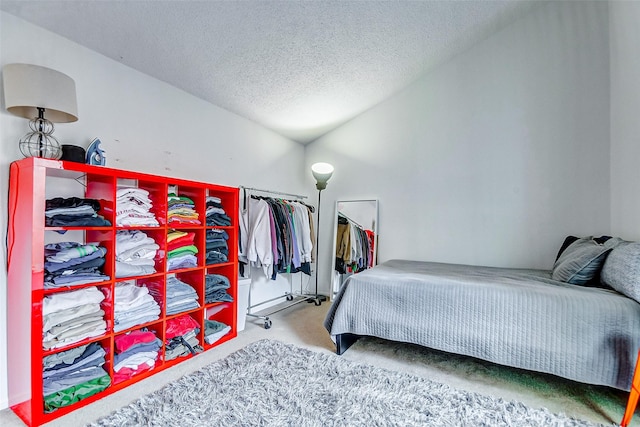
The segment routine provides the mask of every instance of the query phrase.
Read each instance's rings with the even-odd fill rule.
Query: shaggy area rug
[[[504,400],[458,390],[423,378],[352,362],[333,354],[320,353],[272,340],[261,340],[168,385],[95,422],[91,426],[362,426],[564,426],[597,426],[592,423],[554,414],[545,409],[532,409],[519,402]]]

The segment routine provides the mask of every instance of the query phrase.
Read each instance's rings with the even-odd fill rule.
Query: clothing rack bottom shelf
[[[264,329],[270,329],[272,325],[272,322],[269,317],[274,314],[284,310],[303,302],[312,302],[317,306],[321,306],[321,295],[309,294],[298,294],[287,292],[285,295],[276,297],[262,302],[252,306],[248,307],[247,316],[248,316],[264,320]],[[286,301],[292,301],[288,304],[277,308],[267,313],[259,314],[250,313],[252,309],[265,304],[281,299],[285,297]]]

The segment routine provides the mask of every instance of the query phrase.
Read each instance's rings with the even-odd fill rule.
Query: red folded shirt
[[[148,343],[153,341],[156,339],[156,335],[153,332],[149,331],[134,330],[126,334],[116,336],[114,340],[116,348],[118,353],[121,353],[127,350],[134,345],[140,343]]]

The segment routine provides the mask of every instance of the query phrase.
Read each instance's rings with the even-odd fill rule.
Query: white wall
[[[622,235],[631,240],[640,240],[640,57],[640,2],[629,2],[618,1],[610,3],[610,42],[611,84],[611,200],[612,234]]]
[[[542,7],[432,71],[403,91],[306,147],[307,167],[318,160],[333,163],[336,169],[323,196],[322,230],[332,230],[333,215],[328,213],[335,200],[378,198],[380,202],[379,232],[379,261],[399,258],[510,267],[551,268],[556,253],[566,235],[597,235],[610,231],[609,158],[609,100],[608,17],[606,2],[562,2]],[[320,266],[320,282],[329,283],[331,235],[323,233],[321,251],[326,264]]]
[[[304,147],[252,122],[194,97],[188,94],[6,13],[0,11],[0,65],[18,62],[32,63],[56,69],[73,77],[77,87],[79,122],[57,125],[55,134],[61,142],[86,147],[93,137],[100,137],[107,155],[107,164],[111,167],[235,186],[243,185],[312,195],[313,186],[303,186]],[[0,239],[0,265],[6,266],[7,188],[10,162],[21,158],[17,142],[28,129],[28,121],[8,114],[2,105],[0,112]],[[6,374],[6,268],[0,270],[0,409],[7,407]],[[288,288],[284,279],[275,283],[262,280],[255,295],[257,300],[265,299]]]

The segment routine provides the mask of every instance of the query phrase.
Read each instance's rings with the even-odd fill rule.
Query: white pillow
[[[623,242],[614,248],[607,258],[602,270],[601,277],[602,281],[617,291],[639,302],[640,302],[640,242]]]

